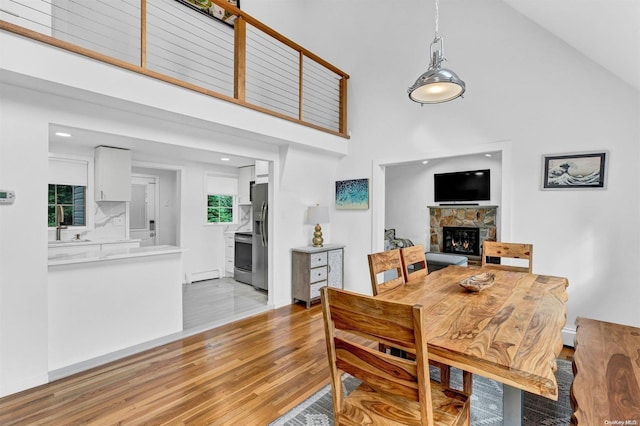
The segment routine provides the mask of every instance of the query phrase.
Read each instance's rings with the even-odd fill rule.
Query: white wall
[[[434,174],[490,168],[491,200],[476,202],[482,205],[501,205],[501,162],[498,154],[489,158],[481,154],[470,156],[464,156],[429,160],[427,164],[418,163],[390,166],[386,166],[385,199],[385,228],[395,228],[397,237],[410,239],[416,244],[422,244],[428,251],[430,244],[430,223],[428,206],[438,205],[434,201]]]
[[[0,206],[0,396],[46,382],[47,376],[47,223],[44,219],[47,206],[48,126],[44,121],[32,120],[33,114],[38,114],[36,107],[17,101],[6,86],[0,84],[0,188],[16,191],[15,204]]]
[[[640,211],[637,179],[629,178],[629,170],[636,170],[639,157],[639,92],[497,0],[478,2],[451,0],[440,4],[440,34],[445,38],[447,65],[467,82],[466,98],[449,103],[422,107],[409,101],[406,90],[428,65],[428,46],[434,31],[432,3],[415,0],[403,2],[402,25],[390,18],[388,3],[378,0],[368,2],[327,0],[322,2],[281,0],[275,4],[245,0],[242,8],[349,73],[349,127],[352,131],[349,155],[341,161],[336,178],[372,177],[372,205],[384,206],[384,173],[378,165],[428,157],[435,153],[472,150],[475,145],[480,153],[483,145],[510,140],[511,151],[502,168],[509,187],[504,189],[501,211],[511,219],[501,229],[510,239],[534,243],[536,271],[570,278],[567,327],[573,328],[577,315],[639,326],[640,322],[636,307],[640,292],[635,266],[640,256]],[[579,191],[540,191],[542,155],[595,150],[609,151],[608,189]],[[367,253],[381,248],[385,216],[372,209],[366,212],[336,212],[332,221],[332,233],[346,236],[350,248],[345,257],[346,286],[366,293],[370,287],[365,258]],[[625,225],[619,226],[620,209],[624,211]],[[600,86],[593,82],[608,81]]]

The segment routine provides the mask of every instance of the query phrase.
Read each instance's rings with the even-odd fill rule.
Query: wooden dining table
[[[522,423],[522,390],[554,400],[558,400],[558,387],[554,373],[557,367],[556,359],[563,346],[561,332],[565,324],[568,279],[561,277],[488,269],[449,266],[375,296],[376,298],[423,305],[426,309],[425,328],[427,335],[429,358],[463,370],[495,380],[504,384],[503,403],[503,425],[516,425]],[[469,291],[460,285],[461,280],[486,272],[494,274],[495,280],[492,286],[479,292]]]

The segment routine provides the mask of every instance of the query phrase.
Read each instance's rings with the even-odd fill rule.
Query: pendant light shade
[[[442,68],[429,68],[426,72],[422,74],[408,90],[410,99],[416,102],[423,104],[439,103],[449,101],[463,95],[466,87],[464,82],[451,70]]]
[[[431,59],[428,70],[420,76],[412,86],[408,88],[408,94],[410,99],[415,102],[422,104],[429,104],[446,102],[457,98],[463,95],[466,89],[465,83],[458,77],[456,73],[440,66],[445,59],[443,40],[438,34],[439,15],[438,6],[439,0],[436,0],[436,35],[430,46]]]

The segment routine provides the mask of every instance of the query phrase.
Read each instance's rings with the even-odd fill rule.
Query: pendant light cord
[[[435,0],[435,37],[434,41],[437,41],[439,38],[439,0]]]

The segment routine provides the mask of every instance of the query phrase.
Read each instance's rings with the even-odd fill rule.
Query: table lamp
[[[320,223],[327,223],[329,220],[329,216],[328,207],[322,207],[318,205],[308,207],[307,215],[307,219],[306,223],[311,225],[315,224],[314,233],[314,238],[312,239],[313,247],[323,247],[323,242],[322,233]]]

